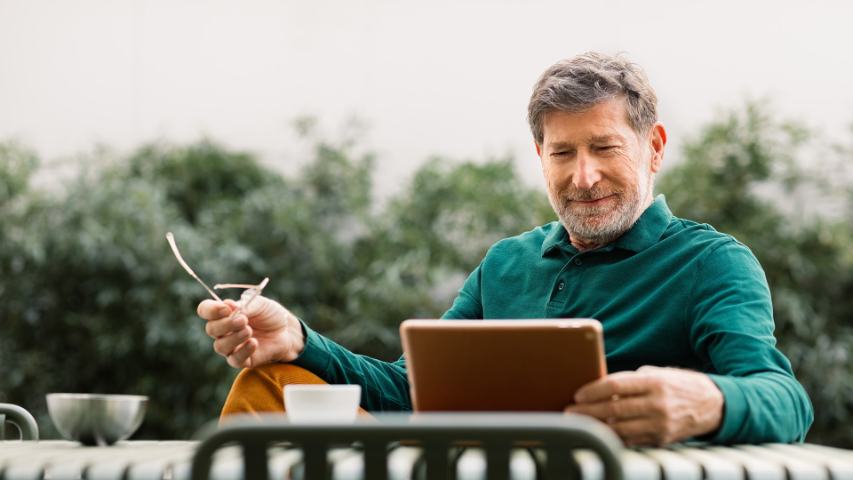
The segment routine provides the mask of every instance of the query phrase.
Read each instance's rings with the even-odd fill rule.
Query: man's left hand
[[[565,412],[589,415],[605,422],[620,436],[627,445],[663,445],[687,438],[712,432],[720,426],[723,414],[724,397],[713,381],[705,374],[689,370],[644,366],[638,370],[614,373],[584,386],[575,395],[576,404],[566,407]]]

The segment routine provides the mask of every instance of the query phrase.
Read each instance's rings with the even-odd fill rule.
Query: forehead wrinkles
[[[543,124],[544,144],[549,145],[558,143],[568,145],[586,144],[605,141],[618,141],[625,144],[630,134],[636,135],[623,117],[621,105],[610,103],[604,103],[580,112],[552,111],[545,115]]]

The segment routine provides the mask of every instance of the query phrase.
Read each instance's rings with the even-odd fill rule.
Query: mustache
[[[578,189],[570,186],[559,195],[563,201],[591,201],[600,199],[612,195],[622,195],[621,191],[594,186],[593,188],[587,189]]]

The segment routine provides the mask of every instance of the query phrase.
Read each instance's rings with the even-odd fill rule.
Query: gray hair
[[[594,52],[587,52],[575,57],[557,62],[546,70],[535,84],[528,108],[528,121],[534,138],[537,144],[541,145],[544,139],[543,125],[545,116],[552,111],[563,111],[573,113],[582,112],[601,102],[620,97],[625,99],[628,121],[633,130],[643,136],[657,121],[657,97],[644,72],[641,68],[620,55],[612,56]]]

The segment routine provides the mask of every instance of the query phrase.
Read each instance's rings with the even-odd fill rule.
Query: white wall
[[[16,138],[34,147],[48,159],[64,158],[100,142],[127,149],[152,139],[194,140],[204,133],[232,147],[251,150],[287,171],[300,156],[287,123],[298,114],[316,114],[331,128],[355,113],[371,125],[368,144],[380,153],[379,189],[387,192],[430,153],[473,158],[510,151],[517,155],[524,177],[538,183],[538,169],[526,125],[525,108],[533,81],[553,61],[586,50],[625,51],[646,69],[659,94],[661,116],[671,132],[670,160],[677,160],[679,139],[713,116],[720,107],[735,105],[748,97],[771,96],[778,110],[839,136],[853,120],[853,33],[849,24],[853,11],[852,2],[690,1],[523,2],[477,1],[382,2],[378,1],[0,0],[0,139]]]

